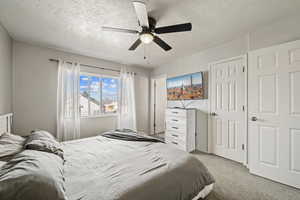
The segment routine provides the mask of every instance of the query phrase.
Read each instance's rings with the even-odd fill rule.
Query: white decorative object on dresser
[[[185,151],[190,152],[194,150],[195,150],[195,134],[196,130],[195,126],[196,114],[196,110],[194,109],[169,108],[168,108],[166,111],[166,125],[165,142]]]

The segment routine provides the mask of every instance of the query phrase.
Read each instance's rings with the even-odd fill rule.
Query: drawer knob
[[[172,134],[172,136],[176,137],[180,137],[178,135]]]
[[[178,145],[178,143],[176,142],[172,142],[173,144]]]
[[[179,121],[175,119],[174,119],[171,120],[177,122]]]
[[[171,127],[174,129],[178,129],[178,127]]]
[[[213,112],[212,111],[211,116],[217,116],[217,113]]]
[[[174,114],[178,114],[178,112],[171,112]]]
[[[252,118],[251,116],[251,121],[257,121],[259,119],[257,117],[253,116]]]

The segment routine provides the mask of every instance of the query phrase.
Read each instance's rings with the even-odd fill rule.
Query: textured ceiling
[[[101,25],[132,29],[137,29],[138,25],[133,6],[130,0],[0,0],[0,20],[14,39],[85,55],[132,65],[155,67],[174,59],[200,51],[232,39],[258,27],[293,13],[300,12],[300,0],[148,0],[148,13],[159,21],[157,26],[169,25],[188,22],[192,22],[193,26],[192,32],[160,35],[160,36],[174,48],[170,52],[165,52],[154,44],[140,46],[136,51],[131,52],[126,49],[136,40],[137,36],[128,34],[105,32],[101,31]],[[143,60],[144,52],[147,56],[147,60]]]

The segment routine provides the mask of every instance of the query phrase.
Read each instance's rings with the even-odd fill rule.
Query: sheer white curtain
[[[119,111],[118,128],[120,129],[127,128],[125,129],[130,129],[135,131],[137,130],[136,125],[136,114],[135,93],[135,89],[134,76],[135,76],[133,72],[127,72],[126,68],[124,66],[121,70],[120,79],[120,92],[119,107]]]
[[[57,100],[57,138],[61,141],[76,139],[80,138],[80,114],[79,107],[80,91],[79,87],[80,73],[80,64],[76,63],[71,64],[60,60],[58,68],[58,77]]]

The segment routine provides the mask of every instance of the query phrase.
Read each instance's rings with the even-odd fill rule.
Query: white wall
[[[16,133],[23,135],[27,134],[33,129],[38,128],[47,130],[55,135],[56,133],[56,99],[57,77],[57,63],[48,61],[51,58],[59,58],[71,61],[76,61],[87,64],[112,68],[120,69],[121,65],[117,63],[102,60],[73,54],[51,49],[35,46],[20,42],[13,41],[13,64],[14,71],[13,75],[14,83],[14,96],[13,100],[14,114],[14,128]],[[149,127],[148,118],[149,80],[150,71],[140,67],[130,67],[129,70],[137,72],[136,85],[138,129],[147,132]],[[104,117],[84,119],[81,120],[81,133],[82,137],[86,137],[95,135],[107,130],[116,128],[117,123],[116,116],[111,117]]]
[[[12,112],[12,40],[7,32],[2,26],[0,23],[0,115],[2,114],[6,114]]]
[[[180,58],[172,62],[164,64],[164,65],[154,69],[152,72],[152,76],[157,76],[165,73],[167,77],[171,77],[194,72],[204,71],[208,72],[209,68],[209,63],[224,59],[246,54],[248,51],[273,45],[295,40],[300,39],[300,28],[299,24],[300,20],[300,15],[294,15],[282,19],[266,26],[260,27],[255,31],[253,31],[245,35],[228,42],[227,42],[222,45],[199,52],[192,55]],[[189,106],[186,107],[191,107],[196,108],[204,112],[208,113],[209,109],[209,100],[186,101],[185,104]],[[168,106],[172,107],[177,106],[181,107],[181,102],[168,102]],[[208,85],[208,80],[206,80],[204,84]]]

